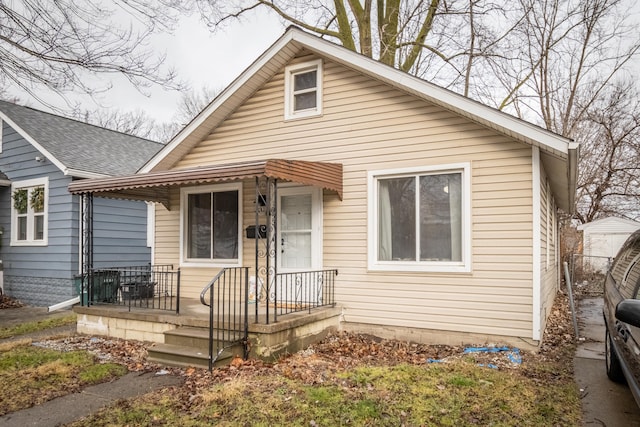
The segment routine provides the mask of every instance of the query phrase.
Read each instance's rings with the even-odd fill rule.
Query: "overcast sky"
[[[170,34],[153,34],[150,47],[159,54],[166,54],[165,64],[174,68],[180,80],[187,83],[198,92],[205,86],[218,93],[228,85],[284,33],[286,26],[273,14],[264,9],[257,9],[239,21],[230,22],[227,26],[212,33],[197,13],[182,19],[175,30]],[[111,81],[112,88],[95,96],[95,101],[85,95],[65,94],[71,104],[79,103],[82,110],[93,111],[101,108],[128,111],[143,110],[159,122],[173,122],[181,96],[177,91],[168,91],[159,86],[144,89],[145,94],[141,93],[125,78],[114,74],[100,74],[96,86],[104,87]],[[70,105],[57,94],[43,92],[38,95],[47,103],[65,109]],[[49,110],[47,106],[34,101],[26,94],[17,90],[16,94],[22,102],[41,110]]]
[[[272,14],[263,12],[255,12],[247,21],[230,23],[227,28],[212,33],[196,15],[183,19],[173,34],[155,35],[154,44],[159,51],[166,51],[167,63],[175,67],[180,78],[188,81],[195,90],[207,86],[219,92],[235,79],[240,74],[262,53],[284,33],[286,27]],[[146,97],[132,89],[130,84],[123,82],[113,88],[105,98],[110,106],[123,109],[142,109],[160,121],[170,121],[176,110],[180,95],[174,91],[169,92],[156,87],[150,97]]]

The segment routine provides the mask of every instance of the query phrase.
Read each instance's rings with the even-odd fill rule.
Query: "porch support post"
[[[91,295],[93,286],[93,257],[94,253],[93,248],[93,193],[82,193],[80,197],[80,213],[81,219],[80,223],[81,231],[80,230],[81,248],[82,288],[80,292],[81,302],[82,303],[82,296],[86,290],[87,300],[87,306],[93,297]]]
[[[260,181],[259,177],[255,177],[255,227],[256,227],[254,236],[255,244],[255,279],[254,281],[255,321],[258,322],[259,308],[260,280],[259,250],[260,235],[259,230],[259,214],[261,193],[260,192]]]
[[[273,320],[277,322],[277,312],[276,308],[278,299],[276,282],[277,270],[277,256],[279,248],[277,237],[277,180],[273,179],[268,179],[267,183],[268,187],[267,189],[268,195],[267,199],[268,209],[267,222],[268,220],[267,253],[267,287],[266,324],[270,323],[270,303],[273,299],[274,307],[274,313]]]

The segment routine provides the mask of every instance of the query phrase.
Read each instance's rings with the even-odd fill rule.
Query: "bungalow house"
[[[83,123],[8,102],[0,101],[0,233],[0,258],[3,268],[3,292],[31,305],[50,305],[71,299],[76,293],[76,277],[82,270],[82,255],[89,241],[93,246],[93,266],[143,265],[150,263],[151,250],[147,240],[147,205],[140,201],[102,199],[95,204],[93,212],[93,237],[88,240],[82,238],[80,197],[68,192],[67,185],[78,180],[134,173],[163,146],[158,143]]]
[[[560,280],[557,210],[573,210],[578,144],[563,137],[292,27],[283,35],[135,175],[73,183],[70,192],[103,197],[124,197],[155,202],[155,232],[153,263],[180,265],[182,298],[195,298],[208,292],[207,284],[219,273],[247,267],[249,291],[241,297],[253,302],[268,301],[263,310],[334,302],[340,310],[336,327],[387,337],[439,343],[498,342],[538,345]]]

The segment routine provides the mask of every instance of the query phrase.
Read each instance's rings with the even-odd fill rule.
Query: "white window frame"
[[[321,116],[322,115],[323,71],[323,64],[321,59],[288,66],[285,68],[284,87],[285,85],[284,114],[285,120],[292,120],[296,119]],[[298,111],[294,111],[295,102],[293,97],[298,93],[294,93],[294,76],[300,74],[316,70],[316,85],[315,89],[316,95],[316,107]],[[314,89],[307,89],[308,93]]]
[[[11,231],[10,246],[48,246],[48,217],[49,195],[49,181],[48,177],[38,178],[14,182],[11,185],[11,195],[10,199],[11,209]],[[14,207],[13,196],[15,190],[36,188],[37,187],[44,187],[44,204],[42,216],[43,216],[43,240],[33,240],[34,230],[34,213],[29,201],[30,197],[30,193],[28,193],[27,212],[27,240],[18,240],[18,213]]]
[[[187,267],[231,267],[242,266],[243,242],[242,229],[243,231],[243,206],[242,183],[237,183],[215,184],[213,185],[188,187],[181,188],[180,219],[180,265]],[[230,191],[234,191],[238,191],[238,259],[209,259],[187,258],[188,237],[187,228],[188,214],[187,216],[188,202],[188,196],[191,194],[197,194]]]
[[[467,273],[471,272],[471,190],[471,163],[457,163],[441,165],[373,171],[368,172],[368,269],[375,271],[437,272],[450,273]],[[378,261],[378,180],[399,177],[426,174],[439,174],[441,173],[461,173],[461,198],[462,210],[461,214],[462,228],[462,260],[458,262],[428,261]]]

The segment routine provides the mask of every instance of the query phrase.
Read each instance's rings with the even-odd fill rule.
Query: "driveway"
[[[619,426],[640,427],[640,410],[636,404],[627,386],[614,383],[608,379],[605,369],[605,351],[604,344],[605,328],[602,314],[603,298],[586,298],[577,301],[577,311],[580,337],[585,339],[579,342],[574,360],[574,370],[576,382],[581,391],[584,426],[605,426],[610,427]]]

